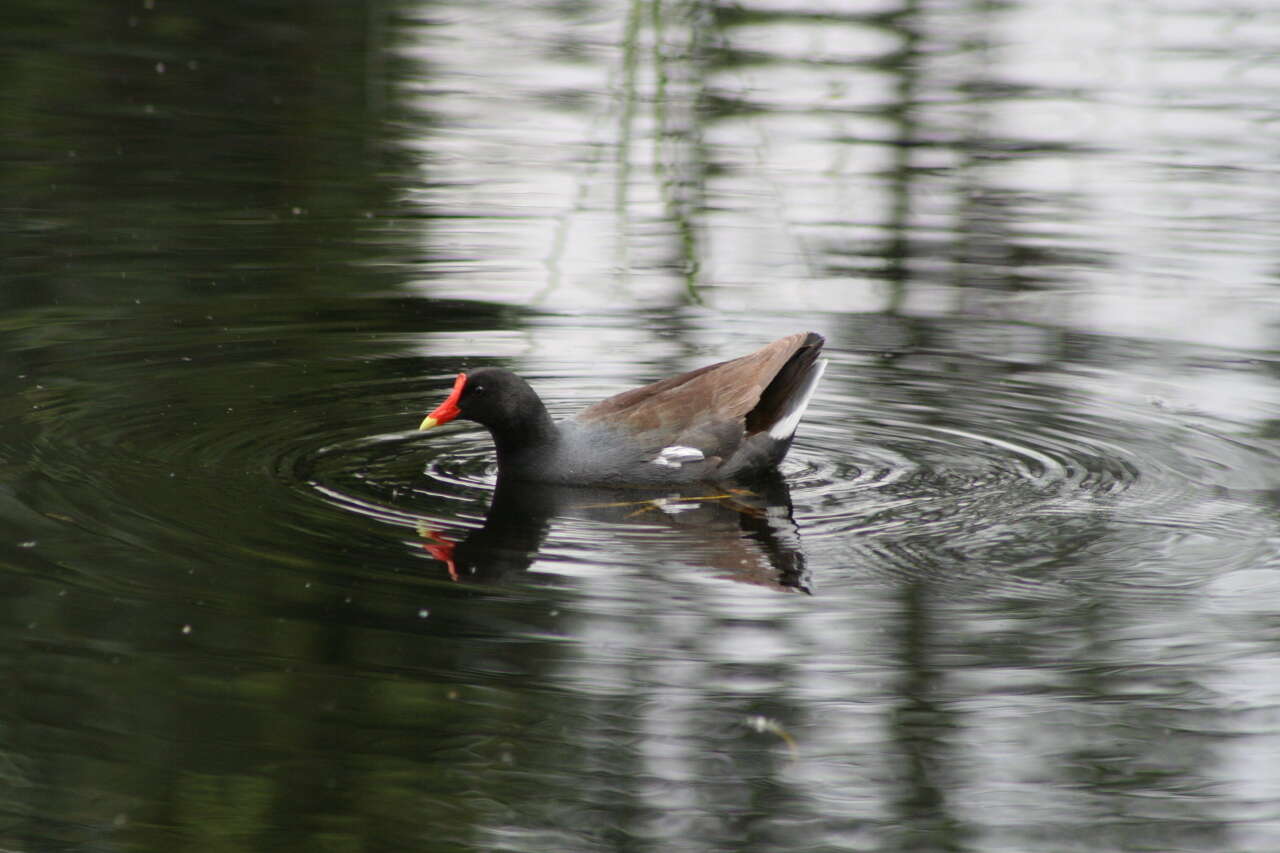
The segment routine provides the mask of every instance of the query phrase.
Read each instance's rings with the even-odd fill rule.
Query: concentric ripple
[[[422,433],[416,431],[363,438],[322,446],[295,464],[294,472],[318,497],[346,511],[408,527],[428,526],[437,531],[474,526],[480,516],[478,512],[490,498],[497,478],[490,451],[481,442],[450,440],[446,435],[434,434],[435,446],[428,449]],[[472,522],[458,522],[469,515]]]
[[[390,524],[413,527],[418,517],[397,507],[421,476],[422,455],[394,433],[411,425],[423,391],[420,360],[390,358],[370,349],[365,332],[353,334],[350,314],[334,314],[332,328],[310,317],[283,335],[277,319],[257,300],[234,306],[240,313],[186,316],[180,308],[138,309],[126,323],[95,315],[62,325],[56,341],[10,342],[11,350],[22,353],[24,371],[10,377],[12,405],[0,421],[0,455],[10,467],[12,496],[30,514],[23,519],[34,553],[51,555],[67,546],[99,555],[90,563],[111,566],[114,579],[128,562],[186,567],[183,574],[209,569],[225,573],[229,564],[327,567],[352,542]],[[365,329],[399,319],[374,313],[365,318]],[[320,341],[332,348],[333,358],[318,355]]]
[[[1020,576],[1086,551],[1095,557],[1121,541],[1128,560],[1136,549],[1154,558],[1169,536],[1192,530],[1220,545],[1217,568],[1224,571],[1257,555],[1259,539],[1256,501],[1221,499],[1221,483],[1246,482],[1259,470],[1275,470],[1276,455],[1269,443],[1232,440],[1142,400],[1124,405],[1092,398],[1084,381],[1069,395],[1056,388],[1057,376],[1006,382],[937,383],[927,375],[889,386],[893,392],[871,402],[840,395],[844,389],[874,387],[874,369],[836,361],[835,390],[824,388],[783,467],[805,551],[829,576],[906,575],[942,581],[1024,588]],[[491,444],[482,429],[463,427],[431,434],[430,441],[400,443],[389,459],[398,466],[406,454],[418,457],[417,479],[360,473],[375,460],[363,458],[369,446],[330,447],[314,457],[313,485],[328,501],[347,510],[405,525],[405,506],[438,528],[462,533],[480,526],[495,480]],[[562,542],[578,560],[589,562],[638,530],[633,524],[574,527]],[[931,399],[950,400],[949,407],[920,404]]]
[[[1274,507],[1280,456],[1264,425],[1239,422],[1118,392],[1119,375],[1097,368],[1003,373],[879,364],[834,351],[831,367],[783,468],[788,495],[770,498],[777,516],[789,500],[796,529],[743,534],[736,515],[723,515],[724,537],[706,534],[708,501],[614,508],[610,499],[586,502],[610,512],[576,512],[556,526],[545,546],[561,565],[648,563],[657,546],[715,565],[756,558],[734,553],[743,535],[796,541],[819,584],[888,575],[1021,587],[1026,577],[1088,554],[1090,566],[1149,564],[1204,574],[1275,562]],[[452,364],[430,373],[415,359],[344,357],[358,347],[346,325],[329,343],[344,358],[300,358],[264,328],[211,326],[193,333],[89,340],[103,356],[90,362],[79,358],[84,342],[28,350],[30,369],[12,380],[15,405],[0,426],[0,454],[24,472],[11,480],[17,501],[37,515],[104,541],[210,563],[233,553],[293,564],[325,562],[347,540],[385,539],[387,560],[399,560],[424,529],[458,540],[484,527],[497,481],[490,438],[475,425],[453,425],[421,435],[414,428],[423,409],[450,382]],[[589,401],[557,397],[548,400],[560,412]]]
[[[1129,560],[1135,545],[1153,559],[1165,550],[1168,537],[1193,529],[1217,544],[1215,572],[1256,560],[1260,541],[1258,492],[1226,489],[1239,499],[1222,500],[1226,483],[1274,488],[1277,457],[1274,442],[1227,439],[1227,423],[1212,429],[1142,400],[1120,404],[1089,395],[1089,377],[1074,377],[1075,391],[1063,394],[1056,375],[992,383],[920,376],[878,386],[889,391],[871,402],[822,398],[802,431],[788,463],[794,497],[809,551],[856,574],[912,575],[970,584],[978,580],[999,584],[1083,550],[1104,551],[1122,538]],[[840,365],[852,388],[875,380],[875,367]]]

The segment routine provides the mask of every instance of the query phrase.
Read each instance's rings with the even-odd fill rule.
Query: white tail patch
[[[662,449],[656,457],[650,461],[654,464],[666,467],[679,468],[686,462],[703,461],[705,457],[702,451],[693,447],[678,445],[672,445]]]
[[[793,398],[793,402],[786,412],[769,430],[769,436],[781,441],[789,440],[795,432],[821,377],[825,371],[827,363],[826,358],[817,361],[807,377],[805,385],[799,394]]]

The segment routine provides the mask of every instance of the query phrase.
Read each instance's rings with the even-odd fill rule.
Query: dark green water
[[[87,7],[16,0],[0,14],[0,591],[0,849],[6,851],[778,851],[1262,851],[1280,848],[1280,196],[1275,170],[1278,17],[1265,4],[1108,6],[791,3],[102,3]],[[801,328],[825,334],[831,363],[779,481],[753,495],[624,495],[545,489],[496,494],[488,437],[468,425],[411,433],[461,369],[500,363],[529,377],[558,416],[634,384],[740,353]]]

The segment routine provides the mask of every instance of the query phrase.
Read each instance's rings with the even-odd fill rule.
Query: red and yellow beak
[[[466,382],[466,373],[459,373],[448,398],[433,411],[426,416],[421,423],[419,429],[426,430],[455,419],[461,413],[457,404]]]

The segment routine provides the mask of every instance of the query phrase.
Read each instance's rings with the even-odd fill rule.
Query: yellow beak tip
[[[419,427],[419,430],[427,430],[437,426],[438,422],[435,418],[429,416],[424,418]]]

